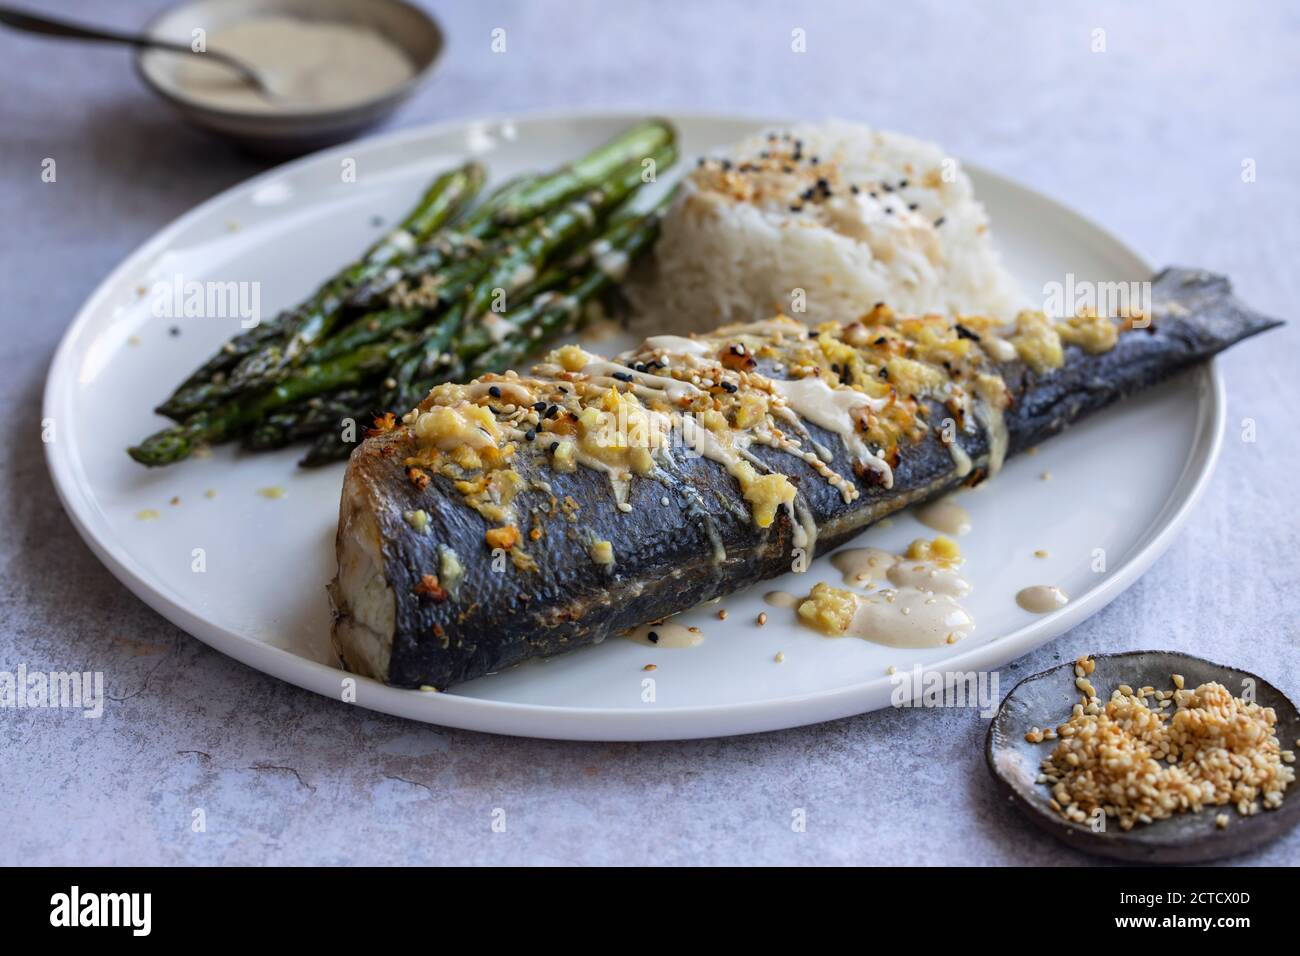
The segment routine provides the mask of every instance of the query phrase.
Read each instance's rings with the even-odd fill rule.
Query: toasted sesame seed
[[[1122,830],[1207,806],[1235,805],[1239,814],[1247,816],[1279,807],[1295,774],[1274,733],[1276,716],[1272,710],[1236,698],[1221,684],[1207,683],[1196,688],[1154,692],[1160,706],[1151,709],[1144,698],[1153,688],[1143,687],[1135,695],[1128,684],[1118,685],[1104,705],[1090,697],[1086,707],[1075,703],[1070,720],[1057,728],[1060,740],[1040,766],[1039,782],[1052,786],[1050,805],[1069,820],[1083,820],[1098,808],[1117,819]],[[1035,726],[1025,736],[1030,743],[1050,738]],[[1095,669],[1095,662],[1083,656],[1076,662],[1075,671]],[[1075,676],[1080,690],[1092,690],[1085,677]],[[1214,819],[1219,828],[1227,826],[1227,815],[1221,813]]]

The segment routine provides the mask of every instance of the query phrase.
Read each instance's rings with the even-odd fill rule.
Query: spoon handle
[[[200,55],[200,51],[195,50],[187,44],[146,35],[117,32],[37,15],[5,6],[0,6],[0,23],[15,29],[35,34],[57,38],[119,43],[139,47],[164,50],[189,55]],[[259,76],[244,63],[218,51],[206,51],[201,54],[219,62],[237,71],[256,87],[262,89],[266,86]]]
[[[139,46],[145,46],[167,43],[141,35],[128,34],[86,26],[66,21],[36,15],[0,5],[0,22],[12,28],[32,33],[54,37],[123,43]]]

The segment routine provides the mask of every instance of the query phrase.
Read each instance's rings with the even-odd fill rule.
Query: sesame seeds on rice
[[[829,121],[759,135],[700,161],[687,177],[663,222],[652,269],[627,288],[646,327],[657,333],[705,330],[729,321],[747,321],[779,311],[812,325],[828,320],[850,321],[870,311],[879,301],[902,313],[950,312],[1010,318],[1025,303],[1020,289],[996,254],[985,210],[976,199],[971,180],[956,160],[932,143],[847,122]]]

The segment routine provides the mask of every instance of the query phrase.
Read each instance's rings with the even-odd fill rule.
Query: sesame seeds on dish
[[[1084,696],[1073,707],[1070,718],[1053,730],[1034,727],[1024,735],[1029,743],[1058,740],[1050,755],[1042,761],[1038,782],[1051,786],[1050,806],[1068,820],[1083,823],[1099,810],[1117,820],[1122,830],[1204,808],[1231,806],[1243,817],[1280,806],[1287,788],[1295,779],[1293,751],[1282,749],[1275,732],[1277,717],[1272,709],[1238,698],[1222,685],[1211,681],[1188,689],[1181,675],[1171,675],[1172,691],[1120,684],[1103,703],[1089,678],[1096,666],[1093,660],[1082,656],[1075,664],[1075,684]],[[1228,826],[1228,815],[1220,812],[1214,820],[1218,829]]]

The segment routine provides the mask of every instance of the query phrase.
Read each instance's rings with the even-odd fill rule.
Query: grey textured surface
[[[0,401],[15,440],[1,467],[5,520],[0,526],[0,669],[103,669],[112,699],[101,721],[69,711],[1,711],[0,862],[83,863],[1085,863],[997,803],[981,760],[986,723],[971,711],[898,710],[762,736],[683,743],[607,745],[527,741],[428,728],[322,699],[241,666],[186,636],[130,595],[95,561],[57,505],[36,435],[43,375],[66,322],[104,274],[166,221],[263,167],[181,126],[134,81],[125,52],[46,43],[0,32],[4,340],[0,344]],[[1049,192],[1118,232],[1154,261],[1203,266],[1232,276],[1241,295],[1260,309],[1295,319],[1300,291],[1300,11],[1281,4],[965,4],[819,3],[807,10],[771,3],[435,3],[451,41],[440,72],[392,126],[487,113],[588,107],[691,108],[848,117],[938,140],[951,151]],[[1225,357],[1230,426],[1214,483],[1179,540],[1137,585],[1101,614],[1003,673],[1003,685],[1077,653],[1157,645],[1203,654],[1263,674],[1294,697],[1300,690],[1300,602],[1295,587],[1300,540],[1289,498],[1300,464],[1294,421],[1300,330],[1294,325]],[[142,21],[157,5],[80,0],[58,4],[63,11],[124,25]],[[1298,832],[1244,863],[1300,863]],[[40,160],[58,157],[58,185],[40,184]],[[507,29],[508,54],[488,51],[492,28]],[[808,53],[790,53],[792,29],[806,29]],[[1239,424],[1254,419],[1258,441],[1242,442]],[[195,808],[206,811],[207,832],[190,832]],[[506,832],[492,832],[493,809],[505,810]],[[1105,30],[1106,52],[1091,52],[1095,29]],[[1257,181],[1242,182],[1245,159],[1256,161]],[[797,807],[808,815],[804,833],[790,826]]]

